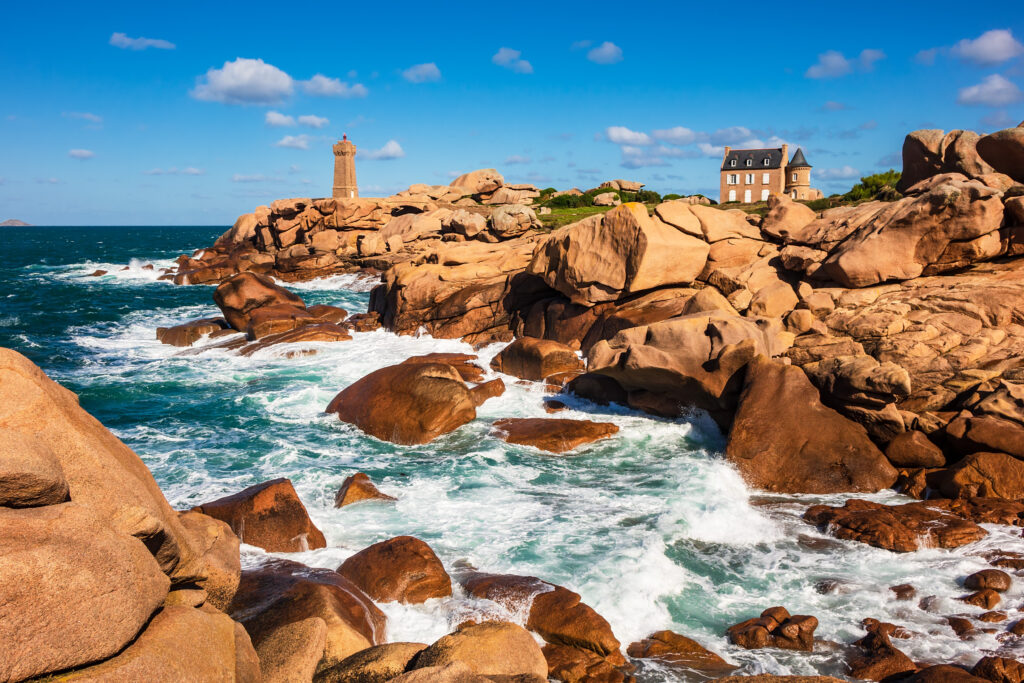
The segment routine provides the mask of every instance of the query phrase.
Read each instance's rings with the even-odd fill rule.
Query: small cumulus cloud
[[[511,155],[505,159],[504,163],[507,165],[526,164],[530,163],[532,159],[528,156],[520,155]]]
[[[938,55],[942,50],[941,48],[931,48],[929,49],[921,50],[915,55],[914,59],[917,63],[928,66],[934,65],[935,62]]]
[[[413,65],[401,72],[405,80],[412,83],[418,83],[435,82],[441,80],[441,71],[434,62]]]
[[[301,82],[301,89],[308,95],[321,97],[362,98],[368,96],[368,89],[360,83],[349,84],[336,78],[331,78],[318,73],[308,80]]]
[[[851,109],[851,107],[844,103],[836,101],[827,101],[821,106],[821,110],[827,112],[843,111]]]
[[[143,172],[146,175],[152,176],[175,175],[200,176],[205,174],[205,170],[194,167],[187,167],[180,169],[173,167],[165,169],[157,167]]]
[[[88,112],[63,112],[62,116],[69,119],[84,120],[96,124],[100,124],[104,121],[101,116]]]
[[[273,145],[277,147],[306,150],[310,149],[309,148],[310,139],[308,135],[302,134],[298,135],[287,135]]]
[[[641,132],[632,130],[623,126],[610,126],[605,131],[605,137],[611,142],[616,144],[637,145],[648,145],[652,144],[652,139],[648,134]]]
[[[294,117],[271,110],[266,112],[265,117],[265,124],[274,127],[287,127],[294,126],[296,123]]]
[[[816,170],[816,175],[820,178],[827,180],[836,180],[851,179],[860,177],[860,173],[856,168],[847,165],[837,168],[827,168]]]
[[[1022,92],[1018,86],[999,74],[992,74],[983,79],[981,83],[960,89],[957,98],[957,102],[962,105],[999,106],[1005,106],[1020,101],[1022,97]]]
[[[672,128],[659,130],[654,130],[651,135],[654,139],[671,144],[678,145],[687,145],[692,144],[700,139],[700,134],[688,128],[680,126],[677,126]]]
[[[821,79],[836,78],[850,74],[855,70],[866,72],[872,71],[876,62],[886,57],[883,51],[874,49],[864,49],[857,58],[846,58],[840,51],[830,50],[818,55],[818,62],[807,69],[805,77],[815,79]]]
[[[166,50],[174,50],[176,45],[166,40],[141,37],[135,38],[128,37],[125,33],[114,32],[109,41],[110,45],[123,49],[128,49],[138,51],[150,48]]]
[[[623,52],[621,48],[609,41],[605,41],[600,45],[589,50],[587,54],[587,59],[592,62],[605,65],[617,63],[623,61]]]
[[[492,58],[493,63],[508,69],[516,73],[525,74],[533,73],[533,68],[530,62],[521,58],[521,51],[505,47],[501,47],[498,51]]]
[[[86,160],[91,159],[95,157],[95,153],[91,150],[85,149],[71,149],[68,153],[69,157],[80,160]]]
[[[1010,30],[1006,29],[988,30],[976,39],[964,39],[955,44],[951,49],[952,54],[964,61],[983,66],[989,66],[1002,63],[1018,56],[1024,53],[1024,45],[1015,39]]]
[[[271,180],[277,180],[262,174],[236,174],[231,177],[232,182],[239,183],[254,183],[265,182]]]
[[[314,115],[302,115],[298,117],[298,124],[314,128],[323,128],[329,124],[329,120],[325,117],[321,117]]]
[[[227,104],[254,105],[279,103],[291,95],[294,87],[292,78],[282,70],[259,59],[239,58],[224,63],[223,67],[209,69],[205,75],[197,79],[197,85],[190,93],[193,98],[203,101],[213,101]]]
[[[373,160],[389,160],[401,158],[405,156],[405,152],[397,141],[391,139],[383,147],[377,150],[372,150],[362,153],[363,158]]]

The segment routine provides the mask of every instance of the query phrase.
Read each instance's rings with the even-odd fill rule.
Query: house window
[[[793,172],[792,175],[792,182],[796,182],[798,178],[798,176],[797,172]]]
[[[729,193],[729,199],[728,201],[732,202],[736,201],[736,190],[730,190]]]
[[[751,203],[751,199],[752,193],[751,195],[751,190],[747,189],[744,193],[744,203]]]
[[[770,180],[770,174],[768,173],[763,173],[762,176],[762,184],[769,184]]]
[[[763,165],[766,167],[770,165],[770,157],[766,157],[763,161]]]
[[[753,160],[748,158],[746,161],[746,166],[750,167],[751,166],[752,166]]]
[[[746,174],[745,175],[745,184],[750,185],[754,184],[754,174],[750,173]]]
[[[796,190],[793,190],[791,194],[792,199],[796,199],[797,195],[797,194]]]
[[[763,189],[761,192],[761,201],[767,201],[769,197],[769,192],[771,192],[767,189]]]
[[[730,160],[730,165],[731,167],[735,167],[736,165],[736,161],[737,160],[734,159]]]

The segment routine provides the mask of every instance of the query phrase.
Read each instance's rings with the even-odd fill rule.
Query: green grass
[[[579,221],[592,215],[604,213],[614,207],[582,206],[573,208],[553,208],[550,214],[542,215],[538,215],[539,220],[549,229],[556,229],[568,224]]]

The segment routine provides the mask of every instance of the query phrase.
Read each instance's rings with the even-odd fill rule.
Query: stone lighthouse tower
[[[355,145],[343,134],[342,140],[336,143],[333,148],[335,159],[333,194],[333,198],[358,198],[358,191],[354,161],[354,157],[357,150]]]

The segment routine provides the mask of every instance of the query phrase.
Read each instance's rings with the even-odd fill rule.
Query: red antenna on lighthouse
[[[344,134],[343,132],[343,141],[346,141],[347,139],[347,134]]]

